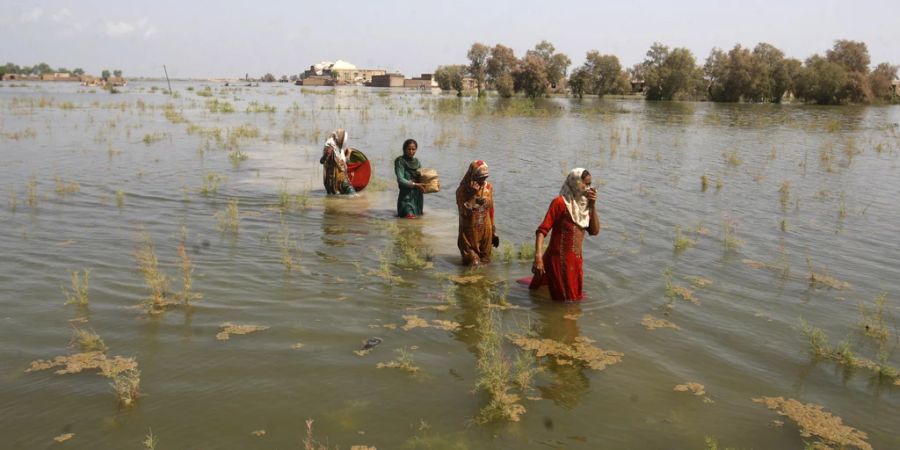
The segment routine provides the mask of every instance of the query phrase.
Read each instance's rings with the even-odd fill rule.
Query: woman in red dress
[[[576,168],[569,173],[559,195],[551,203],[544,219],[536,231],[535,254],[533,269],[534,276],[530,284],[530,289],[536,289],[543,285],[548,285],[551,296],[555,301],[579,301],[583,299],[583,270],[582,247],[585,232],[593,236],[600,233],[600,223],[596,208],[597,191],[591,187],[592,177],[586,169]],[[547,251],[543,253],[543,243],[545,236],[552,231]]]

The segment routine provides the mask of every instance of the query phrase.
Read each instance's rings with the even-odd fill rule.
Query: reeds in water
[[[91,352],[98,351],[104,353],[108,352],[108,347],[100,336],[93,330],[88,330],[76,328],[73,328],[73,335],[69,344],[83,352]]]
[[[87,306],[89,303],[89,281],[91,269],[84,269],[82,277],[79,271],[72,271],[71,274],[72,286],[71,291],[63,287],[63,291],[66,299],[65,305],[74,304],[80,306]]]
[[[138,264],[138,269],[143,276],[150,294],[145,300],[141,303],[147,313],[152,315],[161,313],[173,303],[170,297],[170,279],[160,270],[152,239],[148,233],[142,232],[140,238],[141,242],[135,256]]]
[[[224,212],[217,213],[218,225],[219,229],[224,233],[234,236],[238,234],[240,225],[239,220],[239,199],[233,198],[229,200]]]

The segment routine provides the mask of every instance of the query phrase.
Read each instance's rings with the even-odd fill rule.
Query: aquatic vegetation
[[[404,315],[403,318],[407,322],[401,328],[406,331],[416,328],[427,328],[429,324],[425,320],[420,318],[416,315]]]
[[[786,208],[790,200],[790,181],[784,181],[779,189],[780,201],[782,208]]]
[[[158,440],[154,434],[152,433],[152,429],[148,429],[148,433],[145,437],[144,441],[142,443],[144,450],[156,450],[156,445],[158,444]]]
[[[210,113],[231,113],[235,112],[234,106],[229,102],[224,100],[220,101],[219,99],[210,99],[212,100],[207,100],[205,104]]]
[[[67,195],[75,193],[79,191],[80,187],[79,183],[75,182],[67,182],[57,175],[54,179],[55,181],[55,191],[59,197],[64,197]]]
[[[193,301],[201,299],[203,295],[192,291],[193,279],[192,277],[194,268],[191,260],[187,253],[184,241],[182,241],[177,250],[180,261],[180,266],[182,278],[182,289],[179,296],[184,305],[189,306]]]
[[[883,346],[880,352],[878,363],[867,358],[855,357],[848,340],[841,341],[835,349],[830,345],[828,337],[823,330],[810,325],[802,319],[800,332],[809,339],[810,350],[814,357],[830,360],[847,367],[863,369],[873,371],[879,375],[895,380],[900,380],[900,370],[890,365],[887,360],[887,355],[884,351]]]
[[[641,323],[646,329],[651,331],[662,328],[671,328],[677,330],[682,329],[677,325],[667,320],[657,318],[649,314],[645,314],[642,319]]]
[[[676,226],[676,234],[673,246],[676,254],[680,253],[696,244],[696,241],[690,239],[683,235],[680,226]]]
[[[385,368],[392,368],[399,369],[408,373],[413,374],[421,371],[421,368],[415,365],[411,353],[405,347],[394,350],[398,354],[397,359],[386,362],[380,362],[376,364],[376,368],[380,369]]]
[[[166,133],[157,132],[155,133],[151,133],[145,134],[142,140],[145,144],[149,145],[164,139],[168,136]]]
[[[861,450],[872,450],[873,448],[867,441],[868,435],[864,432],[843,424],[842,419],[824,410],[824,406],[813,404],[805,404],[793,399],[785,399],[781,397],[762,397],[752,399],[753,402],[764,404],[768,409],[776,411],[779,415],[784,416],[794,421],[800,428],[801,437],[821,439],[820,443],[828,448],[837,447],[842,449],[849,448],[855,448]]]
[[[207,172],[204,176],[202,180],[202,185],[198,192],[202,195],[207,196],[217,193],[218,188],[220,183],[224,182],[224,177],[215,172]]]
[[[709,177],[705,174],[704,173],[701,177],[701,190],[702,192],[706,192],[708,188],[709,184]]]
[[[158,261],[153,244],[152,239],[148,233],[141,231],[139,246],[135,254],[139,272],[143,275],[147,287],[150,292],[150,296],[144,299],[141,303],[146,313],[152,315],[164,312],[168,307],[172,306],[176,303],[171,299],[169,290],[170,282],[169,278],[158,268]]]
[[[62,443],[67,441],[71,439],[75,436],[75,433],[66,433],[57,436],[53,438],[54,441],[58,443]]]
[[[576,337],[571,345],[550,339],[533,338],[518,334],[512,334],[507,337],[512,343],[523,349],[534,352],[536,358],[540,359],[546,357],[561,365],[580,365],[596,370],[603,370],[608,366],[616,364],[622,361],[624,353],[604,350],[593,345],[595,341],[583,336]]]
[[[674,387],[674,391],[681,392],[689,392],[695,396],[702,397],[702,401],[706,404],[711,404],[716,402],[706,395],[705,387],[701,384],[694,382],[687,382],[684,384],[679,384]]]
[[[63,292],[66,299],[65,305],[74,304],[81,306],[87,306],[89,303],[89,281],[91,269],[84,269],[82,277],[79,271],[72,271],[71,273],[72,287],[70,291],[63,287]]]
[[[228,158],[231,163],[235,168],[239,167],[240,163],[250,158],[246,153],[236,149],[228,153]]]
[[[694,287],[699,288],[704,288],[714,283],[711,280],[701,277],[689,277],[688,280]]]
[[[31,175],[28,179],[28,183],[25,187],[25,193],[26,203],[28,203],[28,207],[32,209],[37,209],[37,178],[35,175]]]
[[[809,276],[808,278],[810,287],[822,286],[837,290],[843,290],[852,287],[850,283],[839,280],[829,275],[823,270],[817,271],[814,267],[810,258],[807,256],[806,260],[809,271]]]
[[[204,88],[195,92],[197,96],[204,97],[212,97],[213,95],[212,89],[208,86],[205,86]]]
[[[175,110],[175,106],[170,103],[164,106],[164,115],[168,121],[173,124],[177,124],[186,123],[187,119],[183,115],[181,111]]]
[[[140,371],[135,368],[116,373],[111,376],[112,380],[110,384],[118,398],[119,404],[126,407],[131,405],[141,396],[140,385]]]
[[[281,263],[289,273],[293,269],[296,264],[296,260],[299,256],[300,251],[297,242],[293,239],[290,231],[285,222],[282,222],[278,237],[278,241],[281,257]]]
[[[116,200],[117,208],[121,210],[124,206],[125,193],[121,190],[117,190],[115,196],[116,194]]]
[[[228,203],[225,211],[216,214],[219,230],[224,233],[228,233],[235,237],[238,234],[240,225],[239,220],[239,199],[235,198],[231,198]]]
[[[705,439],[705,443],[706,447],[705,450],[738,450],[731,447],[724,448],[720,448],[719,445],[718,440],[713,437],[707,436],[703,439]]]
[[[519,403],[521,396],[511,391],[517,388],[523,395],[530,386],[534,371],[534,357],[517,359],[515,367],[503,351],[499,322],[494,313],[488,312],[477,319],[476,327],[480,335],[480,340],[477,347],[477,366],[479,377],[476,383],[476,389],[480,389],[487,393],[489,399],[476,416],[475,421],[482,424],[498,420],[519,421],[521,416],[527,409]]]
[[[743,246],[744,242],[743,240],[737,237],[736,230],[736,222],[731,219],[723,219],[722,224],[723,244],[726,251],[733,251]]]
[[[231,335],[244,335],[269,329],[269,326],[255,325],[246,325],[236,324],[229,322],[227,322],[220,325],[221,330],[216,335],[216,339],[222,341],[229,340]]]
[[[466,275],[462,276],[454,275],[449,275],[447,278],[454,283],[460,285],[467,285],[476,283],[484,279],[484,275]]]
[[[730,151],[723,152],[723,156],[727,165],[734,167],[740,166],[743,162],[743,160],[737,152],[736,150],[728,150]]]
[[[115,375],[128,370],[132,370],[137,368],[137,361],[133,358],[128,358],[117,356],[110,358],[101,351],[93,351],[74,354],[66,356],[58,356],[51,360],[40,360],[32,361],[26,372],[30,372],[47,370],[59,367],[54,373],[59,375],[80,373],[86,370],[98,370],[101,375],[111,378]]]
[[[887,341],[890,337],[890,331],[886,325],[885,315],[888,311],[887,304],[887,294],[883,292],[875,298],[871,309],[862,301],[858,304],[862,318],[860,325],[863,329],[865,335],[883,343]]]
[[[533,262],[535,254],[535,249],[534,244],[527,241],[520,243],[519,248],[518,255],[518,259],[523,262]]]
[[[70,342],[70,346],[78,348],[82,352],[100,352],[105,354],[108,350],[108,347],[100,336],[92,330],[88,330],[76,328],[73,327],[73,335]]]
[[[246,113],[275,113],[277,109],[276,107],[267,103],[260,103],[255,101],[251,101],[245,110]]]
[[[516,258],[512,244],[508,242],[504,242],[501,252],[501,256],[498,258],[506,264],[511,264],[514,260]]]
[[[665,293],[668,298],[673,300],[679,298],[683,300],[688,301],[696,305],[699,305],[699,301],[694,294],[692,290],[686,287],[677,285],[672,282],[671,268],[668,267],[664,270],[663,275],[666,281],[665,286]]]
[[[8,206],[10,211],[15,213],[18,203],[17,195],[15,189],[9,187],[8,194]]]

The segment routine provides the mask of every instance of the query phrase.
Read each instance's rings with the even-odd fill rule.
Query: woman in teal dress
[[[420,162],[415,156],[417,149],[417,142],[413,139],[407,139],[403,144],[403,155],[396,158],[394,164],[399,190],[397,205],[397,211],[398,217],[403,217],[409,219],[414,219],[423,214],[423,210],[424,186],[417,181],[419,177]]]

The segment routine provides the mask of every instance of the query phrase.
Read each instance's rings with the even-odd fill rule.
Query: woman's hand
[[[541,254],[536,254],[532,268],[532,273],[537,276],[545,276],[545,271],[544,265]]]
[[[413,183],[414,187],[419,190],[419,191],[424,193],[425,189],[424,184],[420,183]]]
[[[595,204],[598,197],[598,194],[595,188],[591,188],[591,189],[586,190],[585,195],[588,201],[588,206],[592,208]]]

